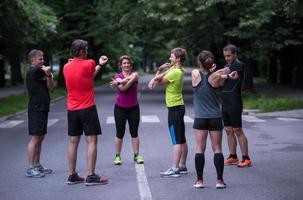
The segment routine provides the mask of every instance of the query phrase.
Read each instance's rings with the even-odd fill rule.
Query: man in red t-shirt
[[[108,180],[101,177],[95,174],[95,168],[97,156],[97,139],[101,132],[102,134],[97,111],[95,104],[94,87],[94,76],[99,72],[101,68],[108,60],[107,56],[102,56],[99,58],[99,62],[96,66],[94,59],[87,59],[88,47],[88,42],[83,40],[78,39],[72,42],[70,51],[73,58],[71,61],[64,65],[63,73],[64,74],[67,92],[68,132],[69,138],[68,153],[69,171],[68,184],[84,183],[84,178],[78,176],[76,171],[77,151],[81,136],[84,132],[86,137],[87,147],[87,159],[88,175],[86,178],[85,183],[87,186],[101,184],[107,184]]]

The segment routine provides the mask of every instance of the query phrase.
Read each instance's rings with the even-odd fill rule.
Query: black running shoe
[[[87,176],[85,184],[86,186],[101,185],[108,184],[108,179],[104,178],[102,178],[99,176],[95,174]]]
[[[69,175],[67,182],[68,185],[79,184],[77,183],[82,183],[84,182],[84,178],[79,176],[78,175],[76,172],[75,174]]]

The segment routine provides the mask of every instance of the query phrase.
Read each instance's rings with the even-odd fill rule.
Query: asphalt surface
[[[265,116],[252,113],[243,116],[243,127],[248,139],[250,156],[253,162],[253,167],[242,169],[232,166],[226,166],[224,172],[224,178],[228,187],[222,191],[215,188],[216,174],[213,162],[213,155],[209,140],[205,155],[207,160],[204,171],[205,189],[196,189],[192,186],[196,178],[194,163],[195,144],[191,121],[193,117],[191,87],[187,77],[184,94],[186,105],[186,132],[189,149],[187,164],[190,173],[179,178],[160,178],[160,172],[170,167],[172,158],[172,148],[167,125],[167,110],[164,103],[164,93],[163,89],[151,91],[146,88],[146,83],[152,77],[146,76],[140,79],[140,91],[139,95],[141,115],[141,121],[139,131],[141,153],[145,161],[144,165],[134,165],[130,137],[127,130],[124,140],[122,151],[122,166],[113,165],[115,128],[112,121],[115,91],[107,85],[96,88],[96,102],[103,133],[99,138],[98,153],[96,172],[109,179],[109,185],[87,187],[81,184],[71,186],[66,184],[68,174],[67,155],[67,124],[64,98],[52,104],[49,116],[50,124],[43,146],[41,160],[43,165],[53,169],[54,173],[42,178],[27,178],[24,174],[26,166],[26,147],[29,137],[27,133],[27,117],[26,113],[12,117],[0,122],[0,179],[0,200],[15,200],[62,199],[66,200],[87,199],[124,199],[128,200],[151,199],[160,200],[191,199],[261,200],[265,199],[282,200],[290,199],[295,200],[302,200],[303,142],[302,138],[303,120],[302,116],[281,116],[274,114]],[[79,146],[77,169],[80,175],[86,176],[86,147],[84,136]],[[223,142],[224,157],[228,156],[228,151],[225,132]],[[241,156],[239,149],[237,154]]]

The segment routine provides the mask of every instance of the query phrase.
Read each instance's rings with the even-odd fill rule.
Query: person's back
[[[66,83],[68,103],[68,110],[75,110],[84,109],[95,105],[93,86],[94,87],[93,77],[95,70],[95,62],[90,59],[88,60],[75,58],[70,62],[65,65],[63,71]]]
[[[195,118],[217,118],[221,117],[220,105],[219,104],[218,97],[216,91],[216,89],[211,86],[208,82],[208,79],[210,74],[203,74],[200,69],[199,72],[201,77],[201,81],[200,81],[197,86],[193,87],[194,92],[193,94],[193,98],[194,104],[193,102]]]
[[[88,44],[86,40],[77,39],[72,42],[71,49],[71,56],[74,58],[64,66],[63,73],[64,74],[67,91],[67,110],[68,132],[69,139],[68,150],[69,175],[67,180],[67,184],[71,185],[84,182],[86,186],[107,184],[108,180],[100,177],[99,175],[95,174],[95,168],[97,156],[97,149],[98,135],[101,135],[102,133],[97,110],[94,98],[94,77],[99,71],[102,65],[106,63],[109,59],[105,56],[101,56],[99,59],[99,63],[96,67],[94,60],[87,59],[88,49]],[[79,142],[83,133],[86,137],[87,149],[87,169],[88,175],[85,179],[79,176],[76,170],[77,154]]]

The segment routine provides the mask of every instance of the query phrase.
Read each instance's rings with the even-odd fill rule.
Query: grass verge
[[[248,92],[244,92],[242,96],[243,96],[243,101],[245,110],[246,109],[258,109],[263,112],[267,112],[282,111],[296,109],[302,109],[303,107],[303,100],[295,98],[276,96],[265,94],[260,94]]]
[[[28,105],[28,94],[26,93],[22,93],[20,94],[15,94],[4,98],[0,98],[0,117],[6,116],[9,115],[14,114],[23,110],[26,110]],[[63,88],[57,88],[52,92],[51,91],[50,96],[51,100],[52,100],[61,96],[66,96],[66,90]]]
[[[11,95],[7,97],[1,98],[0,99],[0,117],[6,116],[10,115],[15,114],[23,110],[26,110],[28,105],[28,94],[26,93],[20,93],[22,94]],[[50,94],[51,101],[61,96],[66,96],[66,89],[64,88],[55,88]],[[102,78],[95,81],[95,86],[98,86],[107,83],[109,84],[110,81],[113,76],[113,74],[108,74],[110,75],[104,75]]]

